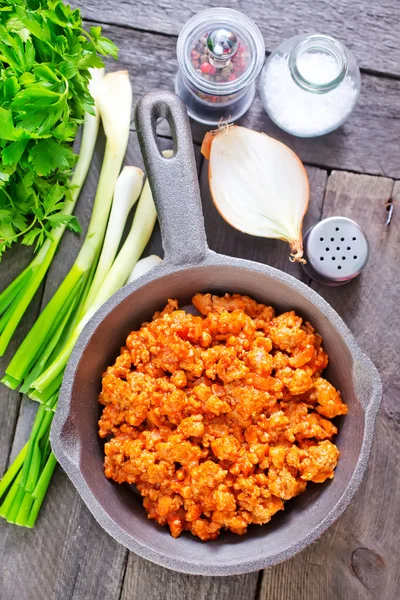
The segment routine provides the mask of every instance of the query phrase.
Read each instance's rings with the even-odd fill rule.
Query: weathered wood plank
[[[398,567],[400,556],[398,541],[400,516],[400,473],[398,457],[400,452],[398,395],[400,384],[397,354],[400,346],[400,334],[395,325],[399,318],[398,300],[400,292],[400,285],[395,269],[400,239],[399,214],[394,211],[392,223],[387,229],[384,224],[387,216],[386,202],[392,195],[393,180],[333,172],[329,178],[322,216],[343,215],[355,219],[365,230],[371,246],[371,254],[368,266],[360,277],[344,287],[334,288],[315,286],[343,317],[363,348],[377,365],[384,383],[383,405],[378,416],[377,428],[368,470],[360,490],[341,519],[325,533],[319,541],[292,560],[264,572],[260,600],[308,600],[324,598],[339,600],[346,598],[357,600],[383,599],[390,600],[397,597],[400,584]],[[400,201],[400,187],[397,181],[393,193],[393,202]]]
[[[112,0],[74,0],[73,4],[81,7],[86,18],[105,22],[176,35],[189,18],[204,9],[221,5],[240,10],[255,21],[263,34],[267,51],[271,51],[284,40],[300,33],[322,33],[335,36],[352,49],[361,67],[366,69],[400,75],[400,52],[397,33],[400,25],[400,4],[394,0],[385,0],[369,3],[362,0],[340,0],[334,3],[318,0],[307,2],[300,0],[287,0],[283,6],[281,0],[271,0],[267,3],[263,0],[226,0],[222,3],[218,0],[182,0],[178,3],[174,0],[164,0],[160,2],[152,2],[148,0],[127,0],[117,3]]]
[[[359,103],[350,119],[343,127],[327,136],[311,139],[296,138],[280,130],[270,121],[262,107],[258,92],[249,112],[241,119],[240,124],[268,133],[289,145],[299,155],[303,162],[330,169],[334,168],[358,172],[400,177],[400,162],[398,152],[398,141],[400,137],[400,121],[398,117],[398,99],[400,95],[400,80],[364,75],[362,83],[362,92]],[[134,105],[144,93],[155,90],[173,90],[177,67],[175,47],[176,39],[164,36],[129,30],[119,27],[104,26],[104,32],[116,42],[120,49],[119,63],[111,62],[110,69],[127,68],[130,74],[133,88]],[[194,141],[201,142],[205,133],[209,128],[193,122],[192,127]]]
[[[64,473],[58,467],[35,527],[32,531],[7,524],[0,519],[0,554],[3,558],[0,562],[0,598],[7,600],[38,600],[44,598],[48,600],[83,600],[102,597],[112,600],[119,600],[128,552],[104,532],[91,516]],[[62,240],[59,251],[50,268],[44,291],[42,306],[50,299],[72,265],[84,238],[66,232]],[[103,141],[98,144],[92,165],[76,211],[84,233],[87,228],[101,164]],[[27,439],[36,411],[37,404],[24,398],[20,410],[12,450],[12,458],[16,455]],[[136,133],[132,131],[125,161],[126,164],[143,165]],[[161,253],[160,229],[156,228],[144,254]],[[160,143],[163,148],[171,147],[171,141],[163,139]],[[195,150],[198,168],[201,162],[198,146]],[[10,443],[4,449],[6,460]]]
[[[43,507],[41,516],[33,531],[1,523],[0,528],[2,558],[0,572],[1,597],[5,600],[38,600],[44,598],[51,600],[83,600],[87,598],[105,598],[112,600],[118,600],[125,562],[126,550],[110,538],[97,524],[77,495],[72,485],[61,470],[57,469],[51,485],[51,489]]]
[[[121,600],[143,599],[160,600],[240,600],[256,600],[258,572],[240,576],[224,577],[207,577],[179,574],[155,565],[135,555],[130,553],[127,566]]]

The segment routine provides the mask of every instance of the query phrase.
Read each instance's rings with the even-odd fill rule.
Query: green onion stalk
[[[76,341],[86,323],[107,299],[128,281],[132,281],[135,277],[143,274],[161,261],[158,257],[151,257],[151,261],[143,259],[146,264],[141,268],[134,270],[139,266],[137,262],[149,240],[156,221],[156,211],[149,185],[147,181],[142,192],[131,228],[126,240],[105,277],[93,303],[77,324],[55,359],[31,386],[29,396],[41,402],[35,420],[29,441],[9,468],[0,484],[0,516],[12,523],[33,528],[57,462],[51,450],[49,441],[51,425],[58,398],[64,368]]]
[[[127,238],[105,278],[91,305],[84,308],[84,314],[65,343],[63,348],[53,362],[32,382],[28,393],[29,397],[45,404],[50,401],[49,407],[52,408],[52,396],[55,388],[59,389],[65,367],[75,344],[79,336],[87,322],[108,298],[125,284],[132,270],[139,259],[150,238],[156,219],[156,212],[150,188],[147,180],[138,204],[130,231]]]
[[[4,355],[10,341],[20,321],[43,280],[49,268],[67,225],[66,222],[53,229],[51,239],[47,239],[31,262],[0,295],[0,356]],[[104,69],[93,69],[89,89],[94,100],[94,114],[85,113],[82,136],[78,160],[70,182],[70,191],[62,210],[62,215],[71,215],[74,209],[87,175],[92,159],[99,128],[100,117],[97,102],[97,93],[99,84],[104,76]]]

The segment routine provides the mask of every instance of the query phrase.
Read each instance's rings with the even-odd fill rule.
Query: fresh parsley
[[[87,32],[82,26],[82,17],[78,8],[74,10],[60,0],[0,0],[0,260],[4,251],[16,241],[39,248],[46,238],[51,238],[52,229],[66,224],[71,230],[78,231],[79,226],[75,217],[61,214],[70,190],[68,180],[76,159],[72,145],[85,113],[92,112],[93,100],[88,90],[90,76],[89,69],[103,66],[99,55],[117,57],[117,48],[109,39],[101,35],[101,27],[91,27]]]

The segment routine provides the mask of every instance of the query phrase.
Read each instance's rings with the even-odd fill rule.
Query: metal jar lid
[[[181,72],[190,84],[202,92],[215,96],[225,96],[236,93],[250,86],[258,75],[263,65],[265,58],[265,46],[261,32],[254,22],[246,15],[236,10],[222,7],[214,7],[201,12],[193,16],[184,26],[179,35],[177,45],[177,54],[178,62]],[[207,58],[214,69],[202,71],[203,56]]]
[[[360,226],[351,219],[344,217],[330,217],[318,223],[307,232],[304,238],[304,256],[307,262],[303,267],[306,273],[313,279],[322,284],[330,286],[338,286],[347,283],[359,274],[367,264],[369,253],[369,245],[366,237]]]
[[[209,52],[210,59],[210,63],[217,67],[223,67],[229,62],[236,53],[239,45],[237,36],[234,32],[222,27],[214,29],[208,34],[207,41],[207,48]]]

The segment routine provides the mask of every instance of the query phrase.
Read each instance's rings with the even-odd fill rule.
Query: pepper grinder
[[[203,124],[212,125],[226,124],[237,120],[248,110],[254,98],[255,90],[255,80],[261,69],[265,58],[265,47],[261,33],[252,20],[238,11],[226,8],[212,8],[199,13],[190,19],[180,32],[177,45],[177,54],[179,69],[175,84],[175,90],[185,103],[190,117]]]

